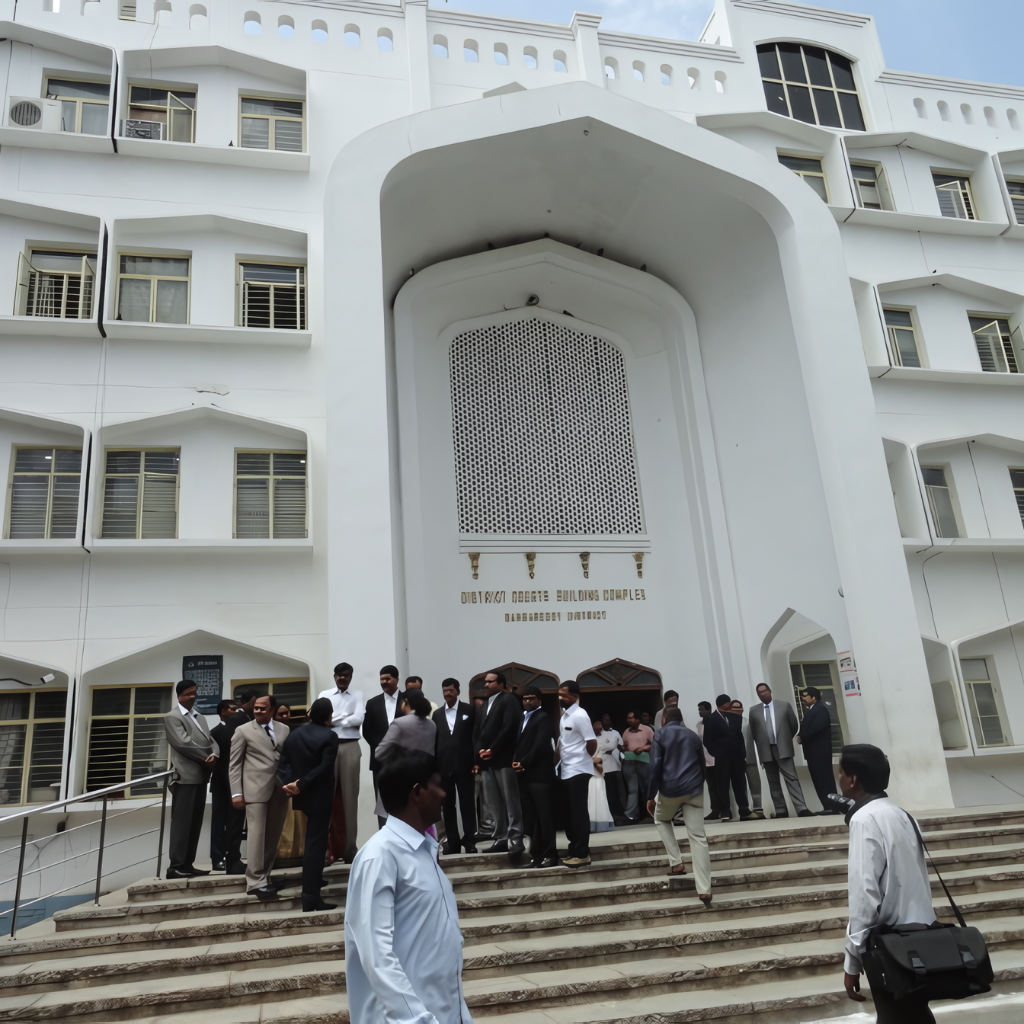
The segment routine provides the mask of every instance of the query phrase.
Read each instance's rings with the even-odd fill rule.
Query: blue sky
[[[852,0],[840,3],[818,0],[817,6],[874,15],[889,68],[1006,84],[1024,85],[1024,59],[1020,53],[1024,36],[1024,0]],[[602,27],[670,38],[696,39],[714,4],[711,0],[520,0],[431,0],[431,5],[563,23],[569,23],[575,8],[603,15]]]

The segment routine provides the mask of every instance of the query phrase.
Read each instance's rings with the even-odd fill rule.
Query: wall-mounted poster
[[[851,651],[837,652],[838,665],[842,691],[845,697],[860,696],[861,692],[858,675]]]
[[[223,655],[214,656],[187,656],[183,658],[182,678],[191,680],[196,683],[198,694],[195,709],[198,713],[205,715],[215,715],[217,706],[222,698],[223,686]]]

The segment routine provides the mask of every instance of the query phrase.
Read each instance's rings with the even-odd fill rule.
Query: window
[[[969,321],[976,345],[982,370],[986,372],[1004,372],[1015,373],[1019,372],[1008,321],[1003,318],[994,318],[986,316],[969,316]],[[1019,334],[1019,329],[1012,333]]]
[[[261,328],[306,330],[306,303],[305,268],[301,266],[278,265],[255,263],[239,263],[240,301],[240,322],[242,326]]]
[[[1024,181],[1017,181],[1006,179],[1006,186],[1010,196],[1015,218],[1018,225],[1024,225]]]
[[[820,197],[824,202],[828,203],[828,195],[825,178],[820,159],[816,159],[779,154],[778,158],[780,163],[791,170],[805,181]]]
[[[101,537],[125,539],[162,539],[175,538],[180,456],[178,448],[158,450],[107,450],[106,456]]]
[[[154,88],[147,86],[130,85],[129,119],[162,125],[159,134],[152,136],[172,141],[190,143],[195,141],[195,126],[196,92],[170,88]]]
[[[816,47],[790,43],[772,43],[757,46],[758,58],[768,109],[773,112],[812,124],[863,131],[865,127],[850,60],[838,54]]]
[[[0,691],[0,804],[49,803],[59,798],[56,786],[61,780],[64,743],[67,690]]]
[[[119,0],[118,7],[118,16],[119,20],[136,21],[136,0]]]
[[[11,539],[75,539],[77,530],[82,454],[81,448],[55,448],[19,447],[14,449],[14,465],[8,492],[8,521],[5,536]]]
[[[958,538],[960,535],[950,490],[946,480],[945,470],[940,467],[922,467],[922,475],[936,536],[942,538]]]
[[[976,219],[970,187],[969,178],[945,174],[933,173],[932,175],[941,215],[948,218],[972,220]]]
[[[15,308],[15,315],[73,319],[88,319],[92,316],[96,271],[96,251],[65,251],[33,249],[28,257],[19,252]]]
[[[168,766],[168,751],[162,719],[172,708],[172,684],[146,685],[93,688],[87,758],[86,791],[92,791],[166,770]],[[138,796],[160,792],[162,784],[153,782],[124,791],[126,796]]]
[[[236,699],[242,691],[254,691],[260,696],[271,694],[280,702],[288,705],[291,712],[289,726],[294,727],[305,723],[308,706],[308,679],[284,678],[286,679],[275,679],[232,680],[232,697]]]
[[[893,356],[896,361],[896,365],[908,367],[921,367],[921,364],[910,310],[884,308],[884,314],[887,334]]]
[[[1023,523],[1024,523],[1024,470],[1020,469],[1010,469],[1009,471],[1017,507]]]
[[[62,102],[63,131],[96,135],[106,135],[109,106],[109,80],[94,81],[48,78],[46,90],[47,98],[56,99]]]
[[[820,692],[820,702],[828,708],[831,722],[831,731],[832,751],[834,755],[840,754],[844,745],[845,721],[845,711],[841,704],[837,703],[837,694],[839,690],[836,681],[836,668],[833,662],[814,662],[810,663],[795,663],[790,666],[799,719],[803,719],[806,709],[800,698],[801,692],[808,686],[815,686]]]
[[[188,323],[190,259],[178,257],[120,254],[117,319],[140,322]]]
[[[965,658],[960,661],[969,700],[972,722],[977,743],[981,747],[1002,746],[1011,742],[1003,725],[1003,717],[1001,713],[1001,699],[996,681],[991,678],[987,658]]]
[[[875,165],[861,164],[850,164],[855,187],[854,192],[857,205],[867,209],[888,210],[894,209],[884,172],[881,167]]]
[[[303,538],[307,536],[306,513],[306,452],[262,452],[240,451],[236,453],[236,510],[235,537],[263,539],[279,538]]]
[[[240,102],[241,118],[240,146],[244,148],[269,149],[280,151],[303,152],[303,126],[304,102],[300,100],[271,99],[252,97],[242,97]]]

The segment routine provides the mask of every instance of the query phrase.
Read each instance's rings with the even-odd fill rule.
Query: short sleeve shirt
[[[596,739],[589,716],[577,703],[563,713],[559,723],[560,737],[560,778],[565,779],[578,775],[595,775],[592,757],[586,750],[587,741]]]

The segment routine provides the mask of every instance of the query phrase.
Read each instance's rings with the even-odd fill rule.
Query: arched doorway
[[[626,714],[632,710],[639,716],[650,715],[652,720],[657,711],[663,706],[661,674],[654,669],[616,657],[609,661],[581,672],[577,678],[581,691],[581,704],[593,719],[599,719],[606,713],[610,715],[615,728],[621,732],[625,725]]]

